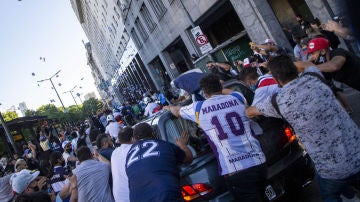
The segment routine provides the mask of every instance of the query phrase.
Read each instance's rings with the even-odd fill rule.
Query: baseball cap
[[[327,49],[329,48],[329,44],[330,45],[328,40],[324,38],[313,38],[315,39],[311,39],[308,44],[307,52],[310,53],[314,52],[318,50]]]
[[[70,143],[72,142],[66,140],[66,142],[65,140],[62,144],[62,148],[65,149],[65,146]]]
[[[114,116],[110,114],[110,115],[107,116],[107,122],[112,121],[114,121]]]
[[[271,43],[275,43],[274,40],[270,39],[266,39],[264,42],[264,44]]]
[[[30,183],[36,179],[36,177],[38,177],[40,173],[39,171],[32,171],[25,169],[21,171],[12,175],[10,179],[10,183],[12,187],[13,191],[19,194],[23,193]]]

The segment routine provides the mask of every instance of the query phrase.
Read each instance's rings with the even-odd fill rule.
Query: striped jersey
[[[271,74],[266,74],[264,75],[259,77],[258,80],[256,87],[254,98],[253,103],[252,101],[252,106],[254,106],[262,100],[272,96],[275,93],[279,91],[278,83],[276,81]]]
[[[245,98],[239,93],[235,92],[230,95],[215,95],[208,99],[202,102],[196,102],[180,109],[180,113],[181,117],[196,122],[197,116],[195,115],[197,106],[201,105],[199,112],[198,118],[200,126],[205,133],[208,141],[218,161],[220,174],[224,175],[238,171],[261,164],[265,162],[265,156],[262,151],[259,143],[255,137],[250,125],[250,120],[245,115]]]

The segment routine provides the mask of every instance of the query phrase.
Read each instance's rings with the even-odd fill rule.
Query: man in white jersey
[[[209,74],[200,80],[200,86],[204,93],[206,100],[197,102],[184,107],[174,106],[165,107],[175,115],[198,123],[205,133],[208,141],[218,161],[220,174],[224,176],[228,188],[237,201],[243,201],[247,202],[262,201],[262,198],[266,176],[265,156],[261,149],[260,144],[255,138],[250,125],[250,121],[245,115],[245,109],[246,101],[242,94],[237,92],[232,92],[228,95],[221,94],[223,90],[219,78],[213,74]]]
[[[111,165],[113,188],[113,194],[115,201],[116,202],[128,202],[130,201],[129,196],[129,188],[128,179],[125,168],[127,154],[131,147],[133,143],[132,139],[133,135],[133,129],[130,127],[125,127],[120,130],[118,137],[119,142],[121,145],[114,150],[111,157]]]

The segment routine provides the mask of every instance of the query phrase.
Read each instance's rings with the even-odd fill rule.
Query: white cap
[[[114,121],[114,116],[110,114],[110,115],[107,116],[107,123],[110,121]]]
[[[274,40],[270,39],[266,39],[264,43],[264,44],[271,43],[275,43]]]
[[[145,97],[143,101],[144,101],[145,104],[147,104],[151,102],[151,99],[149,97]]]
[[[13,191],[19,194],[23,193],[30,183],[36,179],[40,173],[39,171],[32,171],[25,169],[21,171],[12,175],[10,179],[10,183],[12,187]]]
[[[62,144],[62,148],[65,149],[65,146],[70,143],[72,142],[66,140],[66,142],[65,140]]]

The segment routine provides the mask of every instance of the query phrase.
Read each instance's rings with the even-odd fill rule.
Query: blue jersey
[[[178,147],[173,144],[160,140],[140,140],[133,144],[126,157],[126,171],[129,181],[130,201],[182,201],[180,190],[179,173],[179,169],[178,165],[184,161],[185,157],[185,153]]]

